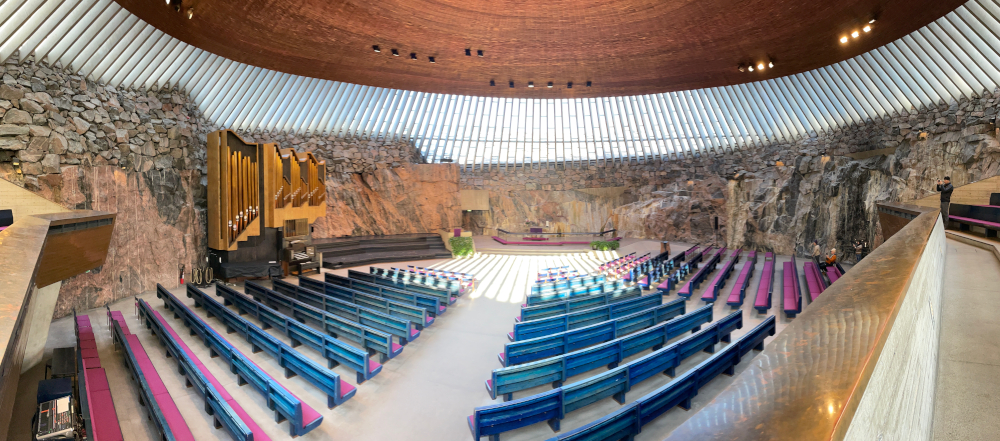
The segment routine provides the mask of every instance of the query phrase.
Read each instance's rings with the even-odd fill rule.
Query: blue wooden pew
[[[348,270],[348,277],[354,279],[365,281],[379,285],[387,286],[396,288],[415,293],[436,297],[450,305],[457,301],[458,293],[450,290],[438,289],[438,288],[416,283],[406,283],[394,280],[391,278],[379,276],[354,270]]]
[[[647,328],[685,313],[685,304],[683,300],[678,299],[671,302],[637,313],[589,326],[543,337],[505,344],[504,353],[497,354],[502,366],[511,366],[566,353],[592,345],[608,341],[642,329]]]
[[[715,354],[715,345],[721,341],[720,332],[732,332],[711,324],[695,334],[645,356],[597,375],[557,388],[561,394],[545,392],[502,404],[482,407],[475,410],[487,409],[485,421],[480,412],[474,412],[470,421],[474,434],[476,429],[496,437],[498,433],[512,430],[534,424],[533,418],[527,417],[533,410],[525,408],[525,403],[536,405],[541,402],[555,401],[561,408],[554,418],[561,419],[567,414],[608,397],[612,397],[621,404],[625,403],[627,394],[633,386],[661,373],[672,377],[682,361],[701,351]],[[731,344],[719,352],[726,355],[712,357],[695,368],[695,387],[699,388],[721,372],[732,375],[741,355],[738,344]],[[558,420],[551,425],[558,432]],[[741,311],[730,316],[741,316]]]
[[[642,295],[641,289],[637,287],[627,287],[603,294],[573,298],[559,302],[555,302],[534,306],[522,306],[521,315],[515,318],[515,322],[535,320],[553,316],[565,314],[615,303],[638,297]]]
[[[222,297],[224,306],[232,305],[236,307],[239,315],[250,314],[263,324],[263,329],[277,329],[284,333],[292,342],[291,347],[296,348],[303,343],[321,353],[328,363],[328,369],[342,364],[355,371],[358,384],[372,378],[382,370],[381,364],[369,358],[368,351],[343,343],[328,335],[303,324],[277,311],[266,306],[239,292],[220,283],[216,283],[216,295]],[[202,304],[204,293],[188,284],[188,297],[194,298],[197,304]]]
[[[401,345],[405,345],[409,342],[419,337],[420,331],[414,328],[408,319],[396,317],[373,310],[342,300],[327,296],[323,291],[315,291],[280,280],[273,280],[273,286],[275,291],[286,296],[344,318],[353,322],[397,336]]]
[[[656,295],[642,296],[624,301],[566,314],[515,323],[513,332],[507,334],[510,341],[518,341],[545,336],[599,323],[641,311],[662,304],[662,296]]]
[[[522,306],[533,306],[562,301],[583,296],[591,296],[609,292],[626,287],[619,281],[607,281],[599,284],[594,284],[583,286],[561,289],[539,293],[530,293],[526,298],[526,303]]]
[[[492,372],[492,378],[486,381],[487,390],[494,399],[499,395],[506,401],[512,399],[513,392],[532,388],[547,383],[552,383],[554,387],[558,387],[570,377],[604,366],[611,370],[627,358],[650,349],[657,351],[672,339],[691,331],[696,332],[702,329],[702,325],[713,321],[712,306],[706,305],[696,310],[645,330],[598,345],[563,355],[514,366],[497,369]],[[730,333],[742,327],[742,314],[732,314],[713,323],[722,341],[728,342]]]
[[[181,348],[172,336],[158,327],[156,320],[144,315],[146,325],[165,347],[168,357],[172,357],[177,363],[179,373],[184,376],[187,387],[193,387],[200,396],[204,399],[206,412],[213,417],[217,428],[224,427],[234,440],[241,441],[252,441],[253,435],[251,431],[213,385],[203,374],[201,370]],[[152,309],[142,300],[136,299],[140,309],[145,307],[147,312]],[[161,288],[158,283],[157,288],[158,293]]]
[[[127,340],[128,333],[122,329],[120,323],[116,320],[111,320],[111,329],[113,346],[122,348],[123,360],[128,374],[135,380],[138,387],[139,403],[147,409],[149,419],[154,425],[164,441],[174,441],[175,437],[170,427],[170,423],[161,409],[156,398],[156,394],[141,367],[138,357]],[[87,428],[88,435],[92,436],[92,426]],[[81,395],[80,400],[86,400],[86,395]],[[165,399],[169,399],[169,393],[164,393]],[[157,382],[163,383],[158,378]],[[84,388],[83,394],[87,393]]]
[[[260,328],[244,319],[233,311],[201,292],[201,296],[195,297],[196,307],[204,308],[207,315],[218,319],[226,325],[228,332],[236,332],[247,339],[254,353],[263,351],[274,357],[285,370],[286,378],[300,375],[327,395],[327,406],[331,408],[344,403],[356,394],[356,388],[344,381],[334,372],[324,368]],[[160,286],[157,290],[157,295],[174,314],[176,318],[184,319],[186,325],[196,333],[194,327],[198,325],[193,318],[185,318],[185,306]],[[191,311],[186,312],[196,318]]]
[[[589,424],[549,439],[548,441],[615,441],[623,439],[631,439],[640,433],[642,427],[675,406],[690,409],[692,399],[701,387],[720,373],[733,371],[744,355],[753,350],[762,350],[765,337],[775,335],[775,317],[770,315],[767,319],[735,342],[718,351],[712,356],[694,368],[675,378],[669,383],[614,412]]]
[[[446,311],[448,302],[442,302],[440,298],[435,296],[428,296],[356,279],[339,276],[329,272],[324,274],[324,281],[331,284],[348,288],[374,295],[424,308],[432,315],[436,316]]]
[[[299,276],[298,282],[300,286],[342,300],[398,317],[409,319],[419,331],[433,323],[434,317],[430,315],[426,308],[420,307],[410,304],[388,299],[361,291],[324,282],[320,280],[303,276]]]
[[[714,303],[718,298],[720,291],[724,286],[726,281],[729,277],[735,265],[739,259],[741,250],[737,250],[732,257],[732,258],[724,263],[722,268],[713,280],[711,285],[701,297],[702,300],[708,303]]]
[[[256,300],[272,307],[279,306],[292,311],[292,316],[303,323],[308,319],[321,324],[323,331],[334,337],[342,336],[358,343],[364,348],[372,352],[380,354],[380,364],[402,353],[403,347],[392,340],[392,335],[354,322],[335,315],[283,295],[277,292],[248,281],[245,285],[245,291]]]
[[[417,283],[433,287],[439,289],[451,291],[457,296],[465,294],[460,282],[456,279],[443,278],[428,274],[407,271],[394,268],[390,269],[386,269],[374,267],[370,267],[369,274],[385,277],[406,283]]]
[[[693,293],[710,273],[714,271],[723,253],[727,250],[723,248],[714,253],[705,263],[702,267],[698,269],[692,277],[684,285],[678,292],[678,295],[685,298],[690,298]]]

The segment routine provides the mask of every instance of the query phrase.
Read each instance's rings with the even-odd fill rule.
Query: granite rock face
[[[614,208],[635,200],[634,194],[623,187],[615,188],[570,190],[527,190],[490,193],[491,210],[465,213],[462,227],[476,234],[494,234],[492,230],[486,232],[486,228],[498,228],[513,232],[527,231],[528,227],[548,225],[549,231],[582,232],[594,232],[612,228]]]

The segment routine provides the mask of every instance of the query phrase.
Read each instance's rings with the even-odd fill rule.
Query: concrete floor
[[[235,334],[227,336],[230,342],[326,418],[321,426],[301,439],[307,440],[464,440],[470,437],[465,418],[475,407],[500,402],[491,400],[483,385],[493,369],[500,367],[495,355],[502,351],[524,296],[538,269],[567,264],[586,272],[602,263],[630,252],[659,252],[659,242],[634,240],[626,242],[618,252],[542,256],[479,255],[471,259],[410,262],[376,265],[383,267],[415,265],[475,273],[481,282],[478,290],[463,297],[403,350],[401,355],[385,364],[381,374],[359,386],[356,396],[335,410],[324,409],[325,399],[317,389],[299,377],[285,380],[276,361],[265,353],[251,354],[249,345]],[[112,349],[103,309],[87,311],[95,325],[99,352],[110,381],[118,415],[126,440],[155,440],[155,431],[138,405],[136,386],[129,381],[119,354]],[[225,432],[213,429],[196,393],[183,387],[172,360],[165,358],[162,346],[136,321],[133,299],[123,299],[110,307],[124,312],[134,333],[138,335],[198,440],[230,439]],[[262,397],[249,387],[237,388],[234,377],[219,359],[210,359],[203,344],[181,331],[182,323],[165,314],[167,320],[224,386],[273,439],[287,439],[287,423],[275,424]],[[676,408],[644,427],[640,440],[661,439],[725,388],[732,380],[722,375],[701,390],[690,412]],[[562,424],[563,432],[581,426],[621,407],[609,398],[567,415]],[[74,345],[71,319],[53,321],[48,348]],[[545,423],[504,434],[505,440],[533,440],[550,438],[553,434]],[[634,387],[627,398],[630,402],[669,382],[667,377],[650,379]],[[742,306],[745,326],[733,336],[739,336],[767,317],[752,310],[752,297]],[[781,296],[776,294],[770,314],[778,314],[778,333],[790,322],[781,311]],[[689,369],[709,356],[701,352],[685,361],[680,369]],[[165,309],[152,292],[140,296],[162,313]],[[195,313],[219,331],[222,323],[196,308]],[[354,372],[339,366],[333,370],[354,385]],[[732,309],[722,301],[714,309],[716,319],[730,313]],[[702,306],[701,289],[687,302],[688,310]],[[739,263],[723,291],[727,296],[744,262]],[[325,362],[316,352],[304,346],[299,351],[318,362]],[[761,255],[750,285],[755,291],[763,259]],[[548,389],[542,387],[514,394],[517,398]],[[171,290],[190,306],[194,302],[185,297],[181,288]],[[569,380],[576,381],[604,371],[599,369]],[[753,358],[748,358],[737,370],[745,369]],[[689,245],[674,242],[675,251]],[[287,338],[275,332],[275,336],[287,343]],[[781,270],[776,271],[775,280],[781,280]],[[788,256],[779,256],[778,263],[788,260]],[[677,299],[675,293],[664,300]],[[346,269],[333,272],[346,275]]]
[[[1000,263],[990,251],[968,245],[948,238],[944,280],[945,284],[941,329],[933,430],[934,440],[995,440],[1000,438],[1000,420],[995,413],[1000,407],[1000,319],[996,308],[1000,295]]]

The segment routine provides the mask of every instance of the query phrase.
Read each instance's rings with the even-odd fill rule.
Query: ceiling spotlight
[[[852,38],[856,38],[861,34],[856,30],[852,32],[851,35]]]
[[[873,16],[869,21],[868,23],[871,24],[875,23],[877,19],[877,17]]]
[[[515,86],[514,81],[510,80],[512,81],[509,81],[509,88],[514,88]]]
[[[840,38],[840,42],[843,43],[847,43],[848,41],[848,37],[844,36]]]
[[[749,71],[752,72],[755,70],[753,65],[750,65],[748,68]]]
[[[193,11],[193,7],[189,7],[186,11],[186,15],[188,19],[192,19],[193,17],[194,12]]]
[[[867,33],[871,31],[871,26],[869,25],[865,25],[862,30]]]
[[[772,68],[774,67],[774,63],[773,61],[769,61],[767,66],[768,68]]]
[[[177,13],[181,11],[182,4],[182,0],[166,0],[166,4],[168,5],[172,5]]]
[[[495,80],[492,80],[491,78],[490,82],[490,86],[495,86]]]
[[[746,68],[746,66],[742,63],[741,62],[738,66],[738,70],[741,72],[745,72]]]
[[[483,57],[484,55],[484,54],[483,50],[477,50],[477,53],[478,57]]]
[[[573,87],[573,83],[572,82],[568,82],[566,87],[571,89]]]
[[[553,86],[553,82],[548,82],[547,85],[548,88],[552,88]]]
[[[435,58],[436,57],[430,56],[428,58],[429,62],[433,64],[436,63]]]
[[[413,60],[417,60],[417,57],[416,53],[410,53],[410,59]]]
[[[528,87],[530,88],[534,88],[534,84],[533,81],[529,81],[528,83]]]
[[[592,81],[587,81],[586,83],[586,87],[591,87],[592,85]]]
[[[391,49],[391,54],[398,57],[399,55],[399,53],[397,49]]]
[[[465,55],[467,56],[471,56],[471,49],[465,49]]]
[[[381,51],[378,45],[373,45],[372,48],[374,52],[378,53],[382,52]]]

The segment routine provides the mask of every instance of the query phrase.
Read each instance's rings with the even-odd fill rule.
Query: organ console
[[[223,251],[236,251],[242,243],[264,234],[266,228],[284,229],[287,221],[300,220],[310,224],[326,213],[326,164],[310,152],[298,152],[290,148],[280,148],[276,143],[260,144],[246,142],[231,130],[221,130],[208,134],[208,245],[211,249]]]

